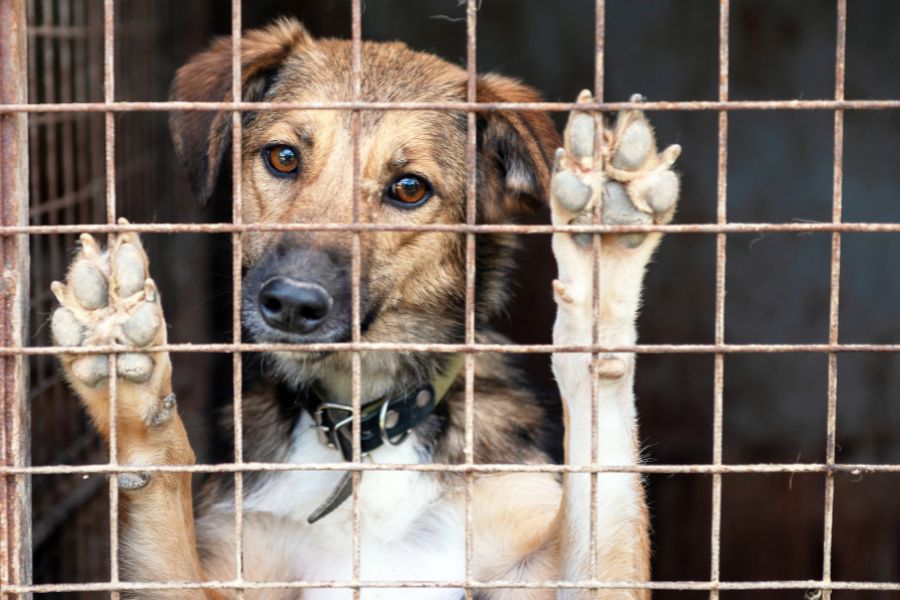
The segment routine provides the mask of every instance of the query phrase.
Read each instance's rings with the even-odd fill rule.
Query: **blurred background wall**
[[[739,222],[814,222],[831,220],[833,115],[826,111],[735,111],[729,115],[728,220]],[[827,341],[831,236],[825,234],[728,235],[725,341],[735,343],[823,343]],[[714,0],[606,0],[606,99],[616,101],[638,91],[653,100],[716,100],[718,85],[718,3]],[[815,354],[728,355],[725,359],[724,461],[729,463],[825,461],[827,357]],[[818,475],[725,475],[723,485],[722,580],[815,579],[821,576],[825,477]],[[731,99],[820,99],[834,97],[835,15],[834,0],[731,0]],[[478,69],[516,76],[539,89],[547,100],[569,101],[594,81],[593,0],[484,0],[478,18]],[[163,100],[175,70],[214,35],[230,33],[230,6],[213,0],[126,0],[117,3],[121,25],[131,27],[117,42],[118,100]],[[637,391],[643,445],[648,462],[663,464],[710,463],[712,456],[713,357],[701,355],[646,355],[639,357]],[[646,305],[639,322],[641,341],[649,343],[709,343],[713,342],[715,239],[711,234],[668,235],[647,276]],[[105,494],[101,480],[35,481],[36,577],[46,582],[106,579]],[[900,477],[893,475],[837,476],[833,576],[837,580],[900,581]],[[137,221],[204,221],[229,218],[230,210],[197,213],[174,158],[163,113],[118,114],[119,212]],[[838,462],[900,462],[900,355],[842,354],[838,362]],[[146,236],[166,304],[173,342],[228,339],[228,326],[208,311],[227,290],[228,274],[207,276],[209,261],[229,261],[227,236]],[[843,235],[839,341],[866,343],[900,343],[900,236],[893,234]],[[846,112],[843,220],[900,223],[900,116],[896,111]],[[709,579],[711,479],[698,474],[648,478],[653,525],[654,577],[663,581]],[[847,99],[900,98],[900,4],[894,0],[849,0],[846,91]],[[456,0],[366,0],[363,27],[366,39],[403,41],[461,64],[465,56],[465,11]],[[662,112],[651,115],[661,144],[681,143],[682,197],[676,223],[715,222],[717,114],[709,112]],[[63,386],[54,378],[52,361],[34,361],[35,463],[103,461],[102,450]],[[554,272],[548,236],[526,236],[518,297],[503,328],[517,343],[549,342],[554,309],[548,286]],[[36,32],[31,37],[36,82],[31,101],[66,101],[40,81],[66,70],[86,78],[85,97],[102,98],[102,44],[96,47],[101,2],[85,0],[85,53],[82,61],[63,53],[72,41]],[[60,148],[64,123],[51,121],[32,123],[33,223],[103,220],[102,154],[86,172],[83,197],[96,208],[75,215],[49,203],[59,194],[41,182],[57,167],[42,149]],[[230,358],[175,355],[176,387],[186,409],[191,436],[203,456],[216,439],[210,428],[212,399],[230,391]],[[315,35],[349,37],[349,1],[245,1],[244,27],[261,26],[277,15],[297,14]],[[60,261],[71,239],[40,240],[32,289],[41,290],[62,271]],[[61,0],[32,0],[32,21],[72,19]],[[68,148],[102,153],[102,127],[84,116],[85,138],[73,137]],[[46,456],[37,449],[61,429],[79,446],[76,454]],[[32,326],[36,344],[45,340],[49,298],[37,302]],[[722,598],[803,598],[801,591],[723,592]],[[549,356],[525,357],[549,387]],[[890,593],[836,592],[837,599],[888,598]],[[659,592],[658,598],[706,597],[703,592]]]

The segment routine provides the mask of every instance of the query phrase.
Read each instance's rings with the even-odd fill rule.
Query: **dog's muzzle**
[[[242,322],[250,338],[257,342],[292,343],[323,343],[342,342],[350,339],[352,316],[351,258],[346,248],[315,244],[315,237],[297,235],[285,236],[258,261],[247,269],[242,284]],[[360,284],[360,306],[365,308],[367,296],[364,277]]]

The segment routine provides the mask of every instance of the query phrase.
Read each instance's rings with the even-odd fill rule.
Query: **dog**
[[[593,500],[589,472],[477,472],[471,477],[471,572],[466,567],[466,473],[368,470],[359,474],[360,581],[383,584],[361,589],[361,598],[463,598],[466,579],[489,584],[475,587],[475,598],[648,598],[636,585],[588,590],[538,585],[555,581],[649,581],[648,515],[641,478],[634,472],[600,473]],[[462,343],[466,336],[466,236],[456,231],[404,231],[401,226],[465,223],[467,178],[465,110],[359,111],[360,222],[396,225],[397,229],[360,234],[359,319],[362,342]],[[668,223],[673,217],[680,185],[672,168],[681,148],[657,150],[653,129],[639,110],[622,111],[613,121],[588,110],[573,111],[562,137],[544,112],[489,110],[477,112],[477,221],[482,224],[510,223],[541,208],[549,197],[553,225],[589,224],[597,213],[605,225]],[[120,233],[105,250],[85,234],[63,281],[51,285],[60,305],[50,322],[56,344],[69,348],[119,343],[126,347],[114,357],[72,351],[59,355],[64,373],[103,437],[110,438],[110,366],[115,368],[118,461],[126,465],[192,465],[195,459],[173,396],[166,336],[160,297],[137,233]],[[353,223],[353,118],[347,110],[266,110],[242,114],[241,219],[248,224]],[[352,232],[273,230],[242,232],[242,334],[247,342],[304,344],[349,342],[353,331]],[[353,579],[351,476],[336,470],[269,470],[243,478],[242,575],[244,582],[347,582]],[[352,459],[352,359],[349,352],[276,352],[244,354],[242,458],[246,462],[332,464]],[[124,581],[229,582],[238,578],[234,533],[235,493],[232,473],[213,474],[198,493],[196,518],[189,472],[132,472],[117,475],[123,506],[121,561]],[[364,463],[408,465],[467,463],[464,354],[372,351],[360,351],[361,451]],[[657,232],[601,235],[599,269],[603,281],[595,308],[592,234],[557,232],[551,238],[559,273],[552,289],[558,308],[552,339],[560,346],[633,346],[644,270],[662,235]],[[640,461],[633,390],[634,354],[558,352],[551,357],[563,407],[565,462],[573,467],[636,465]],[[314,38],[296,21],[283,19],[242,38],[242,92],[244,101],[327,102],[352,99],[350,41]],[[476,464],[548,465],[552,418],[528,380],[502,353],[475,354],[472,461]],[[361,101],[463,103],[468,88],[464,69],[399,43],[362,43]],[[204,206],[230,191],[231,112],[181,111],[170,116],[174,144],[197,201]],[[475,340],[482,343],[505,343],[490,324],[507,306],[517,247],[512,236],[502,232],[476,236]],[[231,101],[231,40],[221,38],[178,70],[170,97],[188,101]],[[490,73],[477,79],[477,102],[536,102],[539,94],[516,80]],[[336,587],[260,586],[245,590],[248,598],[350,598],[354,590]],[[222,587],[135,591],[135,597],[226,598],[236,593]],[[388,586],[393,581],[448,582],[453,586]],[[591,501],[596,502],[597,525],[590,527]],[[592,410],[599,427],[591,436]],[[594,102],[585,91],[577,102]]]

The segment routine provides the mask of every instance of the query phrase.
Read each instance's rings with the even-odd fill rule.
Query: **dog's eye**
[[[386,192],[387,198],[397,205],[407,208],[412,208],[425,203],[432,196],[432,188],[429,182],[423,178],[413,175],[403,175],[390,184]]]
[[[299,171],[300,161],[298,150],[288,145],[280,144],[266,146],[263,150],[263,158],[266,165],[273,174],[277,176],[293,176]]]

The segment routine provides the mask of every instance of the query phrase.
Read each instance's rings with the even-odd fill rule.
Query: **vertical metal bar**
[[[842,220],[843,150],[844,110],[836,109],[834,115],[833,195],[832,222],[838,225]],[[836,450],[837,354],[831,351],[828,355],[826,466],[832,467],[835,463]],[[832,237],[829,313],[829,344],[837,344],[839,329],[839,302],[841,243],[841,232],[834,231]],[[830,470],[826,472],[823,544],[823,582],[830,583],[832,574],[832,554],[834,503],[834,471]],[[835,100],[844,100],[845,77],[847,0],[837,0],[836,64],[835,69]],[[831,589],[825,588],[822,595],[824,600],[831,599]]]
[[[352,577],[354,600],[359,600],[361,596],[361,522],[360,497],[361,471],[355,470],[352,474]],[[361,358],[358,351],[353,351],[351,357],[352,456],[354,466],[362,462],[361,450]],[[352,0],[351,30],[352,40],[351,55],[352,97],[353,101],[361,100],[362,74],[362,11],[361,0]],[[361,235],[359,231],[354,231],[352,236],[351,261],[351,316],[352,324],[351,337],[353,342],[358,343],[361,339],[360,302],[361,268]],[[354,225],[360,222],[361,184],[361,151],[360,146],[361,116],[359,110],[352,110],[351,115],[352,155],[352,218]]]
[[[8,475],[0,480],[0,596],[5,585],[31,584],[31,536],[30,477],[26,475]],[[0,360],[0,465],[24,468],[30,464],[30,412],[26,364],[23,355],[11,355]],[[3,225],[25,226],[28,218],[28,117],[24,114],[2,114],[0,118],[0,217]],[[15,349],[22,348],[26,335],[27,300],[29,296],[29,268],[28,239],[25,234],[0,238],[0,263],[3,273],[0,283],[0,343]],[[27,77],[26,0],[8,0],[0,3],[0,103],[27,103]]]
[[[467,175],[466,198],[466,223],[472,225],[476,223],[477,215],[477,127],[476,112],[468,111],[467,117],[466,166]],[[476,238],[474,233],[468,232],[466,238],[465,344],[475,344],[475,297],[476,263]],[[466,12],[466,33],[467,103],[477,102],[477,20],[478,0],[468,0]],[[465,357],[464,411],[465,461],[470,467],[474,462],[474,353],[467,353]],[[474,492],[474,473],[467,470],[465,492],[465,599],[470,600],[474,598],[472,583],[474,578],[473,565],[474,544],[472,526],[472,507]]]
[[[711,518],[710,599],[717,600],[719,596],[721,537],[721,513],[722,477],[720,473],[713,473],[712,480]],[[727,234],[717,232],[716,237],[715,325],[714,338],[716,344],[724,344]],[[714,355],[713,465],[722,465],[723,448],[724,374],[724,354],[718,353]],[[727,160],[728,116],[726,110],[718,113],[718,144],[717,203],[717,224],[724,225],[727,221]],[[720,0],[719,29],[719,101],[727,101],[729,94],[729,42],[730,0]]]
[[[56,23],[54,19],[54,3],[49,0],[41,0],[41,25],[47,28],[48,32],[40,38],[40,53],[43,59],[43,71],[41,75],[43,86],[43,102],[58,102],[56,70],[57,56],[55,49],[56,36],[51,32]],[[61,194],[58,177],[58,162],[60,158],[57,152],[57,136],[59,124],[66,116],[46,114],[43,118],[44,147],[41,156],[41,168],[40,178],[45,184],[46,200],[59,198]],[[60,273],[63,267],[60,263],[59,252],[50,252],[50,269],[52,273]],[[54,210],[46,214],[48,224],[56,224],[58,211]],[[54,400],[57,405],[63,400],[57,396]],[[58,244],[61,240],[53,240],[51,244]]]
[[[604,98],[605,64],[605,0],[595,0],[595,49],[594,94],[595,101],[602,102]],[[592,237],[592,322],[591,337],[593,345],[598,345],[600,337],[600,330],[602,258],[602,236],[595,233]],[[595,581],[598,577],[598,520],[600,487],[598,473],[591,471],[589,490],[590,495],[589,578]],[[599,424],[598,406],[599,382],[594,367],[599,359],[598,353],[591,353],[590,383],[591,405],[591,466],[595,467],[599,462],[598,448]],[[602,127],[597,127],[595,131],[594,156],[595,163],[601,160],[603,155],[602,145],[604,141]],[[601,203],[596,203],[592,217],[593,224],[601,224]],[[591,593],[591,597],[599,597],[600,590],[596,587]]]
[[[242,224],[242,174],[241,165],[242,143],[242,114],[240,110],[232,111],[232,222],[237,225]],[[231,93],[233,102],[242,101],[242,0],[231,0],[231,10],[232,60],[231,64],[232,74]],[[232,353],[233,385],[233,426],[234,460],[239,466],[243,461],[243,410],[242,381],[242,355],[240,351]],[[237,231],[232,234],[232,338],[235,344],[240,343],[242,337],[241,326],[242,248],[242,233]],[[235,579],[240,583],[244,581],[243,547],[243,472],[237,469],[234,474],[234,495]],[[235,589],[236,597],[240,600],[244,597],[244,588]]]
[[[107,111],[105,115],[104,153],[105,157],[106,209],[106,223],[113,226],[116,222],[115,113]],[[103,48],[104,62],[103,80],[104,84],[104,102],[111,103],[115,101],[115,80],[114,61],[115,39],[115,19],[114,0],[104,0]],[[116,478],[114,474],[109,480],[109,491],[110,583],[119,583],[119,536],[118,532],[119,514],[119,491]],[[117,354],[112,353],[108,355],[109,369],[109,464],[114,467],[118,464],[118,429],[117,416],[118,412],[117,375]],[[110,593],[111,600],[119,600],[119,592],[114,591]],[[112,244],[116,234],[109,234],[107,243]],[[112,268],[114,261],[110,261],[111,275],[116,275]],[[110,285],[109,294],[114,289]]]

